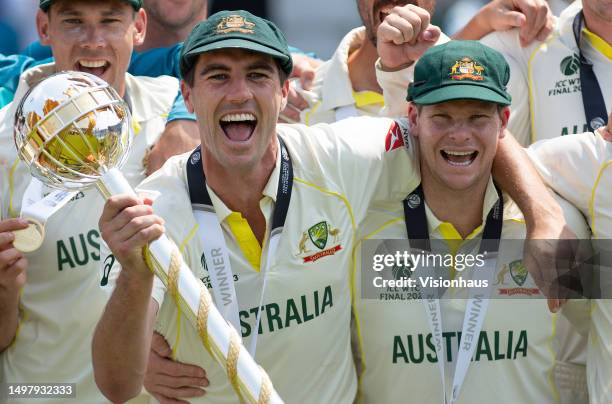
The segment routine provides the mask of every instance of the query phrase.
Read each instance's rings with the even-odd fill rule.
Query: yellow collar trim
[[[262,249],[246,219],[238,212],[233,212],[228,215],[226,219],[231,231],[233,234],[243,254],[254,269],[259,272],[260,270],[260,264]]]
[[[375,104],[384,105],[384,98],[382,94],[372,91],[363,91],[357,92],[353,91],[353,99],[354,97],[356,107],[359,108],[366,106]]]
[[[590,31],[585,27],[582,31],[585,36],[584,38],[599,52],[612,61],[612,45],[607,43],[605,40],[596,34]]]

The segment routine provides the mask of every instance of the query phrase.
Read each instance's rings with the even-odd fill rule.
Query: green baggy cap
[[[184,43],[180,58],[180,70],[183,77],[192,68],[200,54],[215,50],[230,48],[246,49],[268,55],[279,60],[281,68],[288,76],[294,67],[285,37],[278,27],[273,23],[243,10],[236,11],[222,11],[214,14],[205,21],[198,23],[193,29]]]
[[[444,44],[432,47],[426,51],[416,64],[413,83],[409,84],[407,100],[419,104],[425,105],[436,104],[451,100],[464,99],[480,100],[505,105],[511,105],[511,97],[506,88],[510,77],[510,68],[501,53],[476,41],[467,41],[453,40]]]
[[[47,12],[49,8],[54,1],[55,0],[40,0],[39,6],[43,11]],[[131,5],[135,10],[139,10],[142,6],[142,0],[123,0],[125,1]]]

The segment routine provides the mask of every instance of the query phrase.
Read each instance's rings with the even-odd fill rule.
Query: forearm
[[[493,167],[493,175],[495,180],[510,197],[517,203],[525,218],[528,230],[532,229],[543,220],[563,220],[563,213],[559,205],[548,191],[524,150],[511,135],[507,134],[500,141]]]
[[[19,292],[0,290],[0,352],[2,352],[8,348],[12,342],[16,334],[19,321],[19,312],[18,308],[19,300]]]
[[[463,28],[453,35],[453,39],[458,40],[478,40],[482,38],[494,30],[487,23],[482,8]]]
[[[152,273],[123,271],[117,280],[116,287],[95,330],[92,346],[92,355],[95,379],[98,386],[105,396],[114,402],[123,402],[138,395],[142,389],[150,346],[154,320],[157,310],[157,305],[151,298],[153,279]]]

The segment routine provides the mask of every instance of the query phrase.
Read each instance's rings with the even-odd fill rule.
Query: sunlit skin
[[[288,91],[288,83],[280,84],[279,73],[276,63],[268,56],[239,49],[225,49],[200,54],[195,69],[193,88],[183,82],[181,87],[188,109],[196,114],[199,126],[201,140],[204,147],[204,158],[228,171],[249,172],[262,163],[275,165],[276,157],[276,122],[280,111],[285,104]],[[250,126],[251,132],[247,139],[232,140],[222,126],[221,118],[233,114],[251,114],[255,119],[242,126]]]
[[[503,137],[510,113],[509,107],[505,107],[499,111],[496,104],[472,100],[456,100],[433,105],[423,105],[420,111],[415,104],[410,103],[408,112],[412,135],[416,138],[419,148],[421,176],[425,197],[430,207],[438,219],[453,223],[461,235],[465,237],[481,223],[481,215],[484,195],[491,173],[492,164],[496,153],[499,140]],[[446,201],[455,201],[449,205]]]
[[[92,73],[108,82],[123,96],[125,91],[125,76],[134,46],[141,44],[145,37],[146,25],[146,14],[142,9],[137,12],[126,2],[118,0],[110,1],[60,0],[53,3],[47,13],[39,10],[36,19],[38,32],[42,44],[51,46],[57,71],[74,70]]]
[[[386,15],[388,14],[388,10],[395,6],[403,6],[408,4],[412,4],[427,10],[432,16],[435,8],[436,0],[357,0],[358,11],[363,24],[366,29],[366,36],[374,47],[376,44],[376,31]]]
[[[190,28],[196,23],[200,21],[196,18],[203,12],[205,13],[207,8],[207,0],[145,0],[143,4],[151,21],[168,28],[179,29],[189,24]]]
[[[591,31],[604,39],[607,43],[612,44],[612,0],[583,0],[583,8],[586,24]]]
[[[206,19],[208,9],[206,0],[145,0],[142,5],[146,10],[149,20],[149,25],[148,34],[142,46],[138,48],[139,52],[153,48],[174,46],[177,42],[183,42],[195,24]]]
[[[201,54],[194,68],[194,80],[192,88],[183,80],[181,87],[188,109],[196,114],[202,143],[203,166],[208,184],[232,211],[239,211],[247,220],[259,242],[263,241],[266,225],[259,205],[263,190],[275,166],[278,147],[276,139],[276,123],[280,112],[286,104],[289,86],[288,81],[281,84],[278,67],[271,57],[239,49],[224,49]]]

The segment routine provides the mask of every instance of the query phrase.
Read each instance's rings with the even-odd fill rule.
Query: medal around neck
[[[127,158],[132,139],[130,110],[127,105],[111,86],[96,76],[81,72],[62,72],[51,76],[33,87],[23,99],[16,113],[14,140],[21,160],[29,166],[33,177],[51,187],[70,192],[78,191],[95,186],[106,199],[115,194],[136,194],[119,170]],[[186,265],[176,247],[168,237],[164,235],[150,244],[147,255],[149,267],[164,284],[197,330],[206,349],[227,371],[231,384],[242,399],[255,403],[282,403],[265,371],[257,365],[242,344],[236,330],[226,322],[213,303],[207,288],[197,279]],[[41,244],[45,228],[33,219],[15,247],[33,248],[39,238]],[[65,203],[67,195],[60,196]]]

